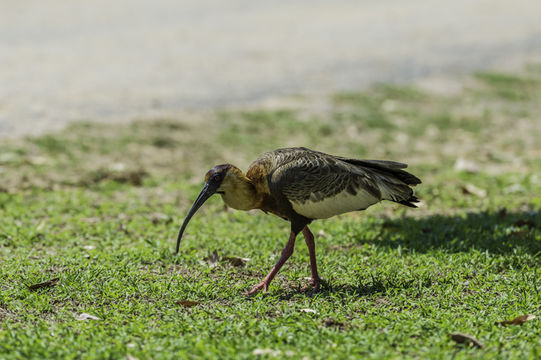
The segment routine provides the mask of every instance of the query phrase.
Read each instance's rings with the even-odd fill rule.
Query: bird
[[[302,147],[292,147],[266,152],[252,162],[245,174],[233,164],[223,164],[212,167],[206,174],[203,188],[187,214],[178,234],[175,255],[179,252],[180,242],[186,227],[192,217],[208,198],[215,194],[220,194],[226,206],[239,210],[259,209],[287,220],[291,225],[289,238],[277,262],[265,278],[244,294],[252,295],[260,291],[267,292],[270,284],[283,265],[293,253],[297,235],[302,232],[309,251],[311,278],[310,283],[302,289],[318,291],[321,283],[317,267],[314,236],[308,226],[313,220],[324,219],[344,213],[363,210],[383,200],[387,200],[415,208],[419,200],[414,194],[412,187],[422,182],[419,178],[404,170],[408,164],[384,160],[363,160],[332,155]]]

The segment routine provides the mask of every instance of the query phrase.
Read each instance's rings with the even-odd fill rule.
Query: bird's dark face
[[[217,165],[211,169],[206,173],[205,177],[206,187],[207,185],[211,188],[215,188],[213,193],[222,193],[224,192],[219,190],[228,172],[233,166],[229,164],[224,164],[222,165]]]
[[[222,165],[218,165],[209,170],[205,176],[205,184],[202,190],[189,211],[183,223],[177,239],[176,254],[179,250],[180,241],[184,231],[188,223],[191,218],[209,197],[216,193],[224,194],[220,189],[220,188],[227,173],[233,166],[229,164],[224,164]]]

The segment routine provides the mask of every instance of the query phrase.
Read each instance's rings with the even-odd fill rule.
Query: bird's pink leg
[[[302,231],[309,251],[310,262],[311,272],[311,284],[313,291],[317,291],[319,288],[320,279],[318,274],[317,267],[316,259],[315,248],[314,236],[308,227],[309,226],[305,226]],[[306,286],[301,290],[306,291],[311,286]]]
[[[288,242],[283,250],[280,258],[276,264],[272,269],[268,275],[264,278],[262,282],[254,286],[253,289],[245,293],[245,295],[251,295],[255,293],[260,290],[263,290],[263,292],[267,292],[269,285],[275,276],[283,265],[292,254],[294,250],[295,239],[297,234],[291,232]]]

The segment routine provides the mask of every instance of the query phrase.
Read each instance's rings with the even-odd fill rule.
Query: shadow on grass
[[[280,300],[290,300],[295,297],[300,295],[304,295],[307,297],[312,297],[316,296],[325,298],[334,296],[337,293],[344,295],[361,297],[368,296],[380,293],[384,293],[389,287],[398,287],[402,289],[408,287],[408,284],[389,284],[385,281],[378,279],[373,279],[369,284],[356,286],[347,284],[332,284],[323,279],[321,280],[320,289],[316,292],[311,290],[303,291],[298,288],[281,288],[278,292]],[[272,297],[276,295],[268,295]]]
[[[358,233],[359,239],[358,244],[369,243],[379,246],[394,248],[400,247],[406,251],[412,251],[424,253],[436,250],[441,250],[452,253],[469,251],[471,249],[476,249],[480,251],[487,251],[494,254],[509,254],[517,251],[536,256],[541,256],[541,213],[537,211],[508,213],[503,210],[495,213],[480,212],[454,216],[435,215],[424,218],[405,218],[386,221],[382,224],[380,236],[376,239],[367,241],[362,241],[363,233]]]
[[[303,295],[307,297],[312,297],[316,296],[320,298],[334,297],[337,294],[356,297],[368,297],[372,295],[384,294],[391,289],[398,289],[402,291],[411,288],[421,288],[425,289],[431,287],[434,280],[430,278],[406,278],[396,275],[376,277],[373,274],[371,278],[362,279],[361,282],[354,284],[329,282],[324,279],[321,279],[320,289],[316,292],[311,290],[303,291],[299,288],[289,287],[281,287],[278,291],[279,300],[289,300],[296,296]]]
[[[409,218],[389,220],[381,225],[381,234],[374,240],[364,240],[361,232],[355,234],[356,242],[344,247],[347,249],[364,244],[369,244],[394,249],[401,248],[404,253],[427,253],[433,251],[442,251],[450,253],[467,252],[473,249],[507,257],[499,266],[517,268],[524,266],[536,266],[541,256],[541,212],[517,212],[509,213],[501,211],[496,213],[479,212],[456,216],[435,215],[421,219]],[[429,277],[412,279],[389,275],[382,277],[375,277],[351,284],[322,281],[317,297],[329,297],[336,293],[360,297],[381,294],[394,288],[403,290],[412,287],[426,288],[432,286],[433,279]],[[303,293],[297,288],[283,288],[279,294],[280,300],[288,300]],[[316,295],[309,290],[305,295],[311,297]]]

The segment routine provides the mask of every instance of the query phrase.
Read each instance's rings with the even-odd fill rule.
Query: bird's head
[[[243,173],[237,168],[230,164],[225,164],[221,165],[216,165],[205,174],[205,183],[202,190],[189,211],[181,227],[177,240],[176,253],[178,253],[181,238],[186,227],[191,218],[209,197],[216,193],[221,194],[223,198],[227,192],[232,192],[236,189],[239,177]]]

